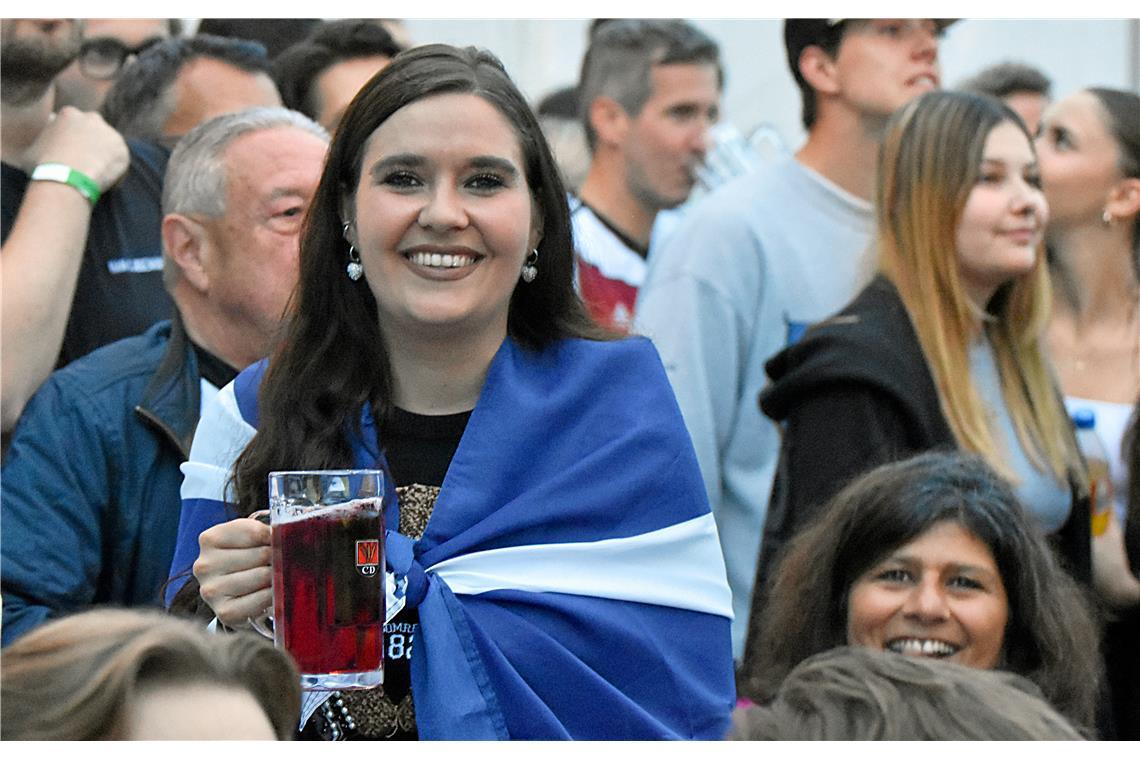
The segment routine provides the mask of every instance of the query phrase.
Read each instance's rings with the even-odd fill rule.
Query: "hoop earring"
[[[537,247],[528,255],[521,274],[523,282],[529,283],[533,282],[537,276],[538,272],[537,266],[538,254]]]
[[[349,262],[346,267],[346,271],[349,278],[353,281],[359,281],[363,275],[363,268],[359,257],[351,241],[348,253]],[[348,232],[351,222],[343,224],[342,234],[347,242],[348,240]]]

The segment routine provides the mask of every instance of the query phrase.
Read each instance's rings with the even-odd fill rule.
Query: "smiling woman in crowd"
[[[1007,670],[1032,680],[1054,707],[1080,728],[1092,728],[1100,675],[1097,630],[1081,590],[1058,565],[1036,521],[1021,508],[1011,487],[978,457],[959,453],[929,453],[876,469],[852,483],[830,502],[819,520],[792,540],[777,568],[762,617],[753,620],[740,681],[741,694],[761,703],[771,700],[790,671],[810,656],[847,643],[914,657],[931,657],[977,668]]]
[[[804,526],[843,485],[880,464],[932,449],[953,448],[979,455],[1014,486],[1023,505],[1053,539],[1067,568],[1080,580],[1092,577],[1087,475],[1040,338],[1049,313],[1049,277],[1041,246],[1048,216],[1032,142],[1018,116],[997,100],[963,93],[941,92],[925,94],[893,114],[879,158],[876,205],[879,275],[840,313],[809,329],[802,340],[771,359],[765,366],[772,382],[760,398],[764,413],[784,426],[781,455],[762,542],[760,577],[765,578],[782,544]]]
[[[175,574],[194,568],[195,584],[188,587],[226,627],[243,627],[271,604],[270,528],[246,516],[267,506],[267,475],[271,470],[361,467],[386,469],[389,568],[408,579],[407,606],[392,623],[415,633],[403,657],[387,658],[383,688],[339,696],[351,718],[334,733],[383,738],[722,738],[733,702],[729,593],[714,525],[691,443],[658,356],[646,339],[609,340],[590,322],[575,291],[566,193],[535,117],[497,59],[483,51],[431,44],[401,53],[357,95],[340,123],[304,230],[294,316],[272,356],[239,376],[203,414],[187,465]]]

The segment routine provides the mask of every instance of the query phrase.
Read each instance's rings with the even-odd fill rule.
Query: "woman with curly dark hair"
[[[1020,505],[1010,485],[976,455],[937,452],[882,466],[859,478],[833,498],[818,520],[792,540],[776,569],[758,624],[752,625],[739,683],[741,694],[761,703],[771,699],[788,673],[805,658],[843,644],[863,645],[908,656],[934,657],[975,667],[1008,670],[1032,680],[1051,704],[1077,726],[1089,730],[1093,725],[1101,674],[1097,630],[1083,592],[1058,564],[1041,529]]]

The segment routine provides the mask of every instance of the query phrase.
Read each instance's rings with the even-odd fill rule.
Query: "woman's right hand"
[[[193,566],[193,573],[199,583],[201,596],[214,612],[220,622],[229,628],[248,628],[250,618],[260,619],[272,605],[270,527],[256,519],[240,518],[211,527],[199,535],[200,554]]]

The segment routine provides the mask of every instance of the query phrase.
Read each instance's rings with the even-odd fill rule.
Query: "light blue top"
[[[779,445],[778,428],[759,410],[758,395],[767,382],[763,363],[799,335],[806,324],[822,320],[847,304],[870,279],[875,266],[868,247],[874,227],[871,204],[846,192],[788,156],[719,187],[694,205],[650,256],[647,275],[636,302],[634,329],[655,341],[694,444],[717,525],[733,598],[733,653],[738,659],[742,655],[758,554]]]
[[[1071,507],[1071,493],[1068,484],[1055,480],[1051,474],[1036,469],[1028,458],[1017,435],[1001,391],[1000,376],[992,346],[988,340],[982,339],[970,345],[969,356],[971,375],[982,399],[992,416],[999,441],[1003,446],[1008,462],[1017,476],[1015,490],[1024,507],[1032,514],[1047,533],[1057,532],[1068,518]]]

